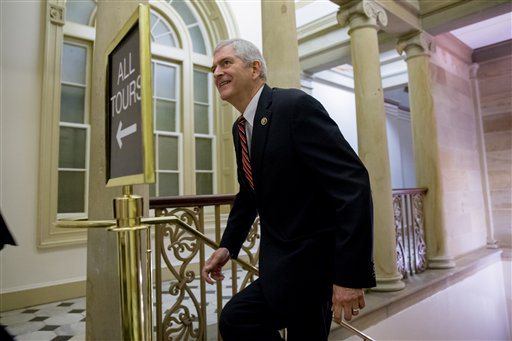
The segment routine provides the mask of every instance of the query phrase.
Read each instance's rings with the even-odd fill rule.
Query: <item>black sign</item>
[[[109,92],[109,110],[110,158],[109,178],[116,178],[143,173],[143,152],[141,102],[141,85],[139,39],[139,29],[136,25],[126,36],[111,54],[109,64]]]
[[[107,51],[106,125],[107,181],[107,186],[126,185],[154,182],[153,130],[152,126],[150,68],[149,33],[148,27],[149,17],[149,9],[140,4],[138,9],[119,33]]]

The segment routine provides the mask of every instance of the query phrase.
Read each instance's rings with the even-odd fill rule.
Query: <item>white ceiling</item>
[[[511,39],[512,39],[512,12],[511,12],[464,27],[463,27],[450,32],[472,49],[475,49]]]

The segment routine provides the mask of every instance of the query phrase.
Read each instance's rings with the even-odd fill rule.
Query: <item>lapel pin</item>
[[[268,119],[265,117],[263,117],[260,122],[261,124],[261,125],[265,126],[268,122]]]

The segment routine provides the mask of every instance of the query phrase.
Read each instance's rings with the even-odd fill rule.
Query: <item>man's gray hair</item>
[[[267,68],[265,60],[259,49],[252,43],[246,40],[237,38],[226,40],[219,42],[214,51],[214,55],[221,49],[228,46],[232,47],[234,51],[236,56],[240,58],[243,61],[248,64],[254,61],[259,61],[261,65],[260,77],[263,81],[267,81]]]

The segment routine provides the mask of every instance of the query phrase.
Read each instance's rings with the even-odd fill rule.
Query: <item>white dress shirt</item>
[[[251,153],[251,147],[250,149],[252,139],[252,135],[254,120],[258,102],[262,92],[264,86],[262,85],[258,91],[251,100],[244,111],[243,116],[246,120],[245,127],[248,146],[249,152],[249,157]]]

